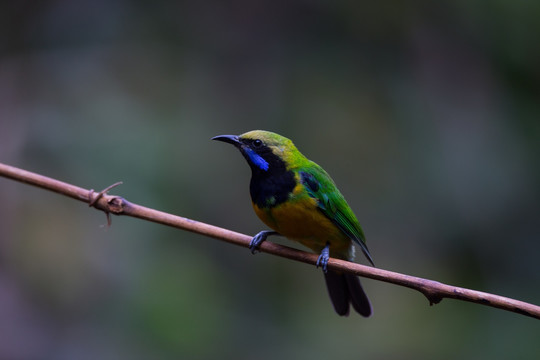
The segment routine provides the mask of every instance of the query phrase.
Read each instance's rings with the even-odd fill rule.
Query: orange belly
[[[316,253],[320,253],[327,243],[330,243],[330,256],[350,260],[354,258],[354,250],[351,240],[318,209],[316,200],[308,196],[298,196],[297,198],[270,208],[260,208],[254,204],[254,209],[259,218],[268,226],[282,235],[290,239],[298,242],[311,249]]]

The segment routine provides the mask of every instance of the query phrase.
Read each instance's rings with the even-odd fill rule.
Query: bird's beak
[[[237,147],[240,146],[240,141],[238,136],[234,135],[220,135],[212,138],[212,140],[215,140],[224,142],[229,143]]]

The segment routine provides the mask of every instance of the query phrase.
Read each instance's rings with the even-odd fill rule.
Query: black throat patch
[[[266,153],[264,159],[269,163],[268,170],[265,171],[252,166],[252,176],[250,184],[250,192],[253,203],[260,208],[270,208],[280,204],[286,201],[296,185],[295,177],[293,171],[287,171],[284,161],[272,153]]]

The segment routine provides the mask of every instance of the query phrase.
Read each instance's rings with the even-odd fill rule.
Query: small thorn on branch
[[[417,289],[427,298],[431,306],[435,305],[441,302],[444,297],[441,293],[440,287],[444,284],[439,283],[441,282],[425,279],[420,279],[420,285]]]
[[[424,294],[427,298],[431,306],[435,305],[439,303],[443,300],[443,297],[439,295],[432,294],[428,295],[424,293]]]

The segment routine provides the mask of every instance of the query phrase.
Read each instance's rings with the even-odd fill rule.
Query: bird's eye
[[[258,139],[254,140],[252,144],[253,144],[253,146],[257,148],[262,146],[263,144],[262,140]]]

